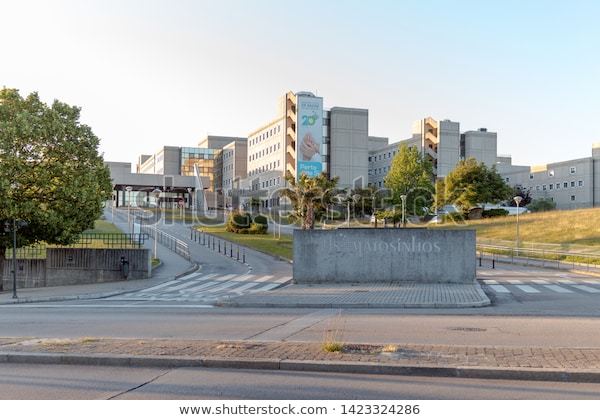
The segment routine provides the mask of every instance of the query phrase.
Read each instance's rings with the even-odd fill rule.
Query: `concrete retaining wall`
[[[294,280],[298,283],[321,283],[332,282],[336,283],[399,282],[470,283],[475,282],[476,272],[476,238],[474,230],[410,229],[359,229],[294,231],[294,261],[293,270]]]
[[[146,249],[87,249],[65,248],[47,248],[47,259],[17,259],[17,288],[26,288],[96,283],[124,280],[121,273],[120,257],[124,256],[129,262],[129,280],[149,278],[151,274],[150,250]],[[3,280],[3,290],[12,290],[12,259],[5,260]]]

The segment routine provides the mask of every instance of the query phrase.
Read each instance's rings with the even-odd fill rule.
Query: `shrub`
[[[244,229],[249,230],[251,223],[251,218],[249,214],[244,212],[233,212],[229,215],[226,226],[226,231],[236,233],[242,233],[241,230]]]
[[[487,210],[484,210],[482,214],[483,218],[487,218],[498,217],[507,216],[509,213],[509,211],[504,209],[491,209]]]
[[[256,215],[254,219],[254,223],[261,225],[269,226],[268,225],[268,218],[263,215]]]
[[[462,213],[458,212],[452,212],[445,214],[441,215],[441,223],[464,223],[465,221],[465,217]]]
[[[528,210],[532,212],[540,212],[554,210],[556,209],[556,203],[549,198],[541,198],[537,199],[534,199],[527,207]]]
[[[268,225],[264,224],[252,223],[250,228],[248,229],[248,233],[253,234],[266,234],[268,229]]]

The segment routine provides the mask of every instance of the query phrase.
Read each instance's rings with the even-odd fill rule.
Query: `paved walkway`
[[[408,283],[404,284],[357,284],[351,285],[337,284],[293,285],[267,292],[256,293],[235,298],[221,304],[226,305],[245,307],[301,307],[324,308],[455,308],[478,307],[490,305],[490,301],[478,283],[468,284],[429,284]]]
[[[253,367],[268,369],[274,363],[283,370],[285,364],[295,362],[296,371],[300,362],[310,371],[310,363],[321,364],[335,362],[339,372],[345,365],[350,371],[361,362],[363,369],[371,368],[380,373],[385,366],[412,368],[430,368],[435,375],[435,369],[445,369],[444,373],[458,372],[446,369],[473,368],[482,369],[505,377],[511,373],[522,380],[538,372],[561,372],[563,380],[568,380],[567,372],[595,374],[587,379],[594,382],[600,381],[600,348],[550,348],[528,347],[470,346],[395,344],[370,345],[362,344],[343,344],[340,351],[329,352],[324,349],[323,343],[242,341],[156,340],[87,338],[77,339],[58,339],[0,338],[0,359],[10,360],[11,355],[25,354],[31,355],[65,354],[65,359],[45,359],[65,363],[75,363],[79,360],[101,364],[110,362],[110,356],[125,356],[129,357],[150,356],[169,358],[173,363],[188,364],[197,360],[199,365],[210,366],[210,361],[240,367],[250,366],[252,361],[260,363]],[[141,362],[152,365],[152,361],[161,360],[154,358]],[[127,359],[126,363],[135,364],[135,359]],[[81,357],[86,355],[96,357],[97,359]],[[519,372],[528,374],[519,377]]]

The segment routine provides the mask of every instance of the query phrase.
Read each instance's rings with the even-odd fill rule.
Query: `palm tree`
[[[331,203],[331,198],[335,191],[339,178],[328,179],[324,172],[315,177],[310,177],[303,173],[297,181],[294,177],[288,174],[286,178],[288,185],[280,194],[289,199],[294,209],[293,218],[301,221],[301,228],[304,230],[314,229],[315,215],[327,210],[327,205]]]

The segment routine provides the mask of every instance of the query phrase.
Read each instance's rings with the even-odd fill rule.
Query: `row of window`
[[[254,182],[251,187],[252,192],[253,191],[257,191],[261,188],[265,189],[266,188],[278,185],[280,185],[281,181],[281,177],[277,177],[267,180],[265,180],[261,182]]]
[[[579,187],[583,187],[584,186],[584,182],[583,180],[579,180],[577,181],[573,181],[560,183],[550,184],[536,185],[535,188],[536,191],[559,190],[562,186],[563,189]]]
[[[278,150],[280,150],[281,143],[276,143],[278,144],[273,145],[261,150],[256,153],[250,155],[249,160],[252,161],[265,156]]]
[[[223,170],[228,172],[233,170],[233,165],[234,167],[233,162],[232,164],[224,165]]]
[[[368,162],[375,162],[379,159],[380,161],[384,159],[391,159],[396,153],[396,151],[392,151],[394,152],[389,152],[373,156],[369,156],[368,160],[370,161]]]
[[[385,174],[389,171],[391,167],[389,166],[385,167],[380,167],[382,168],[369,169],[368,171],[368,175],[378,175]]]
[[[249,176],[251,176],[272,170],[280,167],[280,160],[277,160],[264,165],[249,172]]]
[[[569,174],[573,175],[577,173],[577,168],[573,166],[569,168]],[[552,169],[547,171],[547,176],[550,177],[554,177],[555,175],[555,170]],[[530,173],[529,176],[530,179],[534,179],[534,173]]]
[[[259,143],[261,141],[265,140],[278,133],[281,131],[281,125],[277,125],[277,126],[270,129],[258,135],[250,140],[250,145],[254,145]]]

